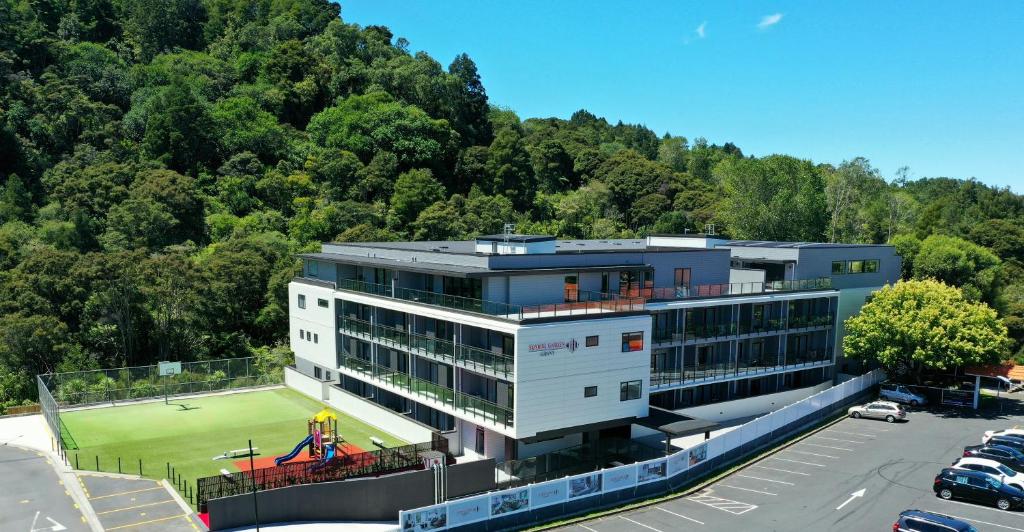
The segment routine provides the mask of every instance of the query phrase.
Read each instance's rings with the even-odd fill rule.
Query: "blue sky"
[[[581,107],[610,120],[645,124],[660,135],[666,131],[693,139],[702,135],[713,143],[735,142],[746,154],[784,153],[833,164],[857,156],[867,157],[889,179],[900,166],[909,165],[912,177],[971,177],[1024,194],[1024,2],[734,2],[470,1],[350,0],[342,3],[342,19],[362,25],[381,24],[410,41],[410,51],[424,50],[445,66],[459,53],[466,52],[475,60],[492,103],[516,110],[520,117],[566,117]]]

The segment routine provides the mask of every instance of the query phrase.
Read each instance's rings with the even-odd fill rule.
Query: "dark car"
[[[1016,471],[1024,473],[1024,454],[1014,448],[1002,445],[995,445],[986,444],[982,445],[975,445],[964,447],[963,457],[978,457],[991,459],[1001,463]]]
[[[1002,510],[1019,509],[1024,505],[1024,491],[1001,482],[990,475],[974,471],[945,468],[934,479],[933,489],[937,496],[947,500],[956,498],[982,504],[993,505]]]
[[[1024,453],[1024,440],[1018,437],[1000,436],[992,436],[986,444],[989,445],[998,445],[1010,447],[1020,452]]]
[[[893,532],[977,532],[976,528],[965,522],[945,515],[917,510],[907,510],[902,512],[892,528]]]

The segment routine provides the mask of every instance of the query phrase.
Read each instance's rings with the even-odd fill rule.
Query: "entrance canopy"
[[[720,428],[720,424],[710,421],[686,416],[675,412],[651,406],[647,417],[636,419],[635,423],[665,434],[672,438],[683,437],[698,434],[704,434]]]

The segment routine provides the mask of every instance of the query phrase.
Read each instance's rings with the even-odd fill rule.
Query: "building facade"
[[[303,274],[289,283],[290,336],[298,370],[438,429],[454,440],[456,454],[505,460],[527,457],[605,437],[629,437],[632,422],[647,417],[649,405],[675,410],[810,386],[832,380],[844,366],[840,351],[843,318],[857,312],[868,293],[899,278],[900,262],[891,246],[732,241],[697,235],[656,236],[632,240],[557,240],[548,236],[494,235],[473,241],[324,244],[320,253],[303,254]]]

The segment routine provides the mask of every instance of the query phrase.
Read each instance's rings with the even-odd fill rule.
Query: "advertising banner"
[[[447,516],[447,504],[441,504],[433,506],[409,511],[401,511],[400,516],[401,524],[403,532],[408,531],[425,531],[442,530],[448,527]]]
[[[530,489],[531,508],[539,508],[567,501],[567,482],[564,478],[556,480],[532,485]]]
[[[688,450],[689,457],[688,460],[688,466],[692,467],[699,464],[707,459],[707,443],[703,443]]]
[[[637,472],[636,465],[626,465],[605,470],[603,474],[603,489],[605,493],[615,490],[630,488],[636,486]]]
[[[599,472],[575,476],[568,479],[568,496],[570,499],[596,495],[602,493],[602,474]]]
[[[450,526],[456,526],[468,524],[487,519],[490,515],[489,510],[489,495],[485,495],[453,501],[448,503],[448,521]]]
[[[688,451],[684,450],[670,455],[667,460],[668,466],[668,476],[674,476],[687,470],[688,468]]]
[[[637,483],[642,484],[665,479],[667,475],[667,459],[659,459],[654,461],[644,462],[637,465]]]
[[[491,516],[497,516],[515,513],[529,509],[529,488],[523,487],[493,494],[490,502],[491,512]]]

